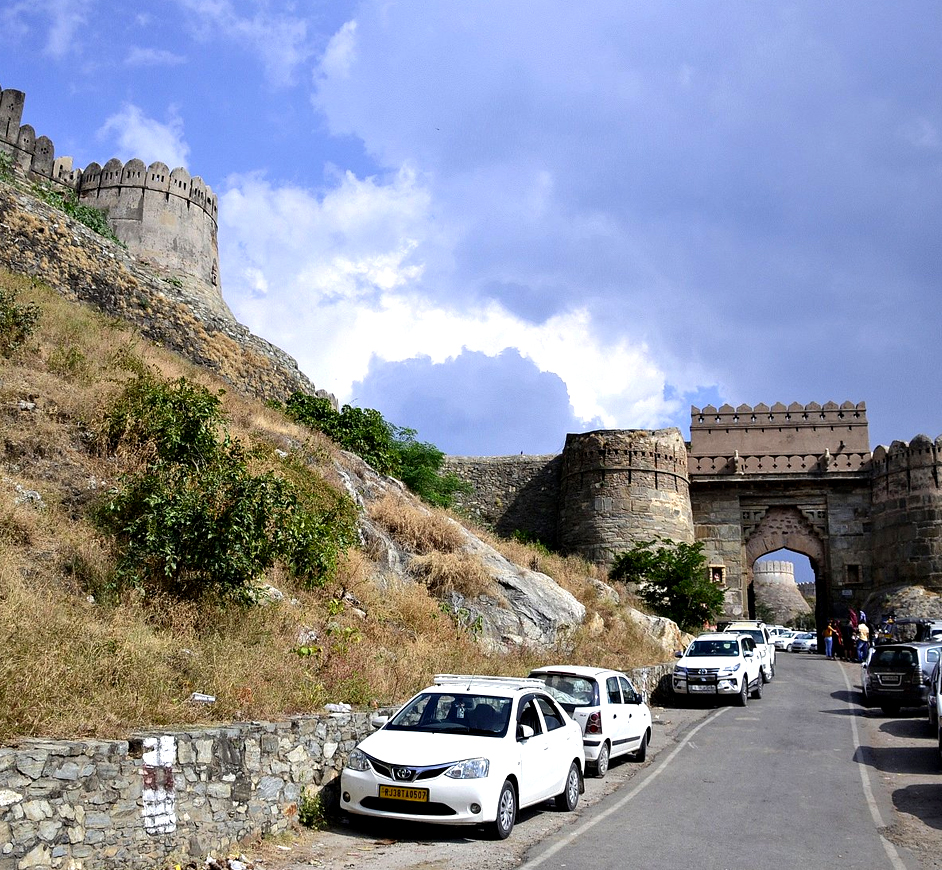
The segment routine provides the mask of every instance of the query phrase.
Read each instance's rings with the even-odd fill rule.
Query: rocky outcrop
[[[481,564],[493,582],[497,594],[468,597],[454,591],[447,594],[447,602],[455,613],[462,612],[465,624],[474,625],[482,642],[496,650],[522,644],[550,648],[565,640],[568,633],[584,621],[586,609],[572,594],[562,588],[548,575],[516,565],[456,522],[452,521],[461,540],[460,550]],[[361,544],[375,557],[380,577],[407,579],[411,576],[410,566],[417,554],[405,547],[369,516],[368,505],[393,493],[416,510],[428,512],[427,508],[397,480],[377,474],[370,466],[352,454],[342,452],[335,468],[348,493],[360,508]]]

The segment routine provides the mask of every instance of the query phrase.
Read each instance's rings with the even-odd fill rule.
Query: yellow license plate
[[[379,797],[418,802],[428,802],[429,797],[429,793],[428,789],[396,786],[379,785]]]

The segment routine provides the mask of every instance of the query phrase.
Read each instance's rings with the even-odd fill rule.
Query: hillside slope
[[[665,659],[665,651],[680,642],[674,627],[641,615],[588,564],[495,539],[419,502],[400,485],[264,404],[296,390],[316,391],[289,357],[240,325],[191,304],[182,288],[21,189],[0,182],[0,268],[0,289],[39,307],[40,319],[25,347],[0,363],[0,626],[5,655],[0,661],[0,742],[23,736],[121,735],[131,728],[244,718],[261,719],[318,709],[330,701],[366,705],[400,700],[440,670],[521,673],[552,658],[628,667]],[[122,548],[98,519],[102,504],[142,467],[142,458],[125,444],[111,445],[103,435],[108,415],[126,387],[142,370],[167,383],[183,378],[220,399],[229,438],[243,445],[257,470],[298,480],[324,504],[353,503],[359,539],[316,584],[304,582],[278,562],[260,579],[262,604],[248,608],[207,598],[187,601],[114,582]],[[194,693],[215,698],[211,705],[192,700]]]

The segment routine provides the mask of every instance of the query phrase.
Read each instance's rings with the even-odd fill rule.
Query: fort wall
[[[0,151],[10,156],[15,172],[31,181],[73,192],[81,202],[104,212],[115,235],[141,260],[163,270],[185,285],[187,291],[224,316],[234,319],[223,298],[220,285],[217,233],[218,198],[200,176],[191,176],[185,168],[169,169],[164,163],[156,162],[147,167],[137,158],[124,163],[114,157],[103,166],[93,162],[83,170],[74,168],[70,157],[56,158],[53,142],[46,136],[37,137],[32,126],[21,124],[26,94],[12,89],[0,90]]]
[[[889,448],[881,446],[874,451],[872,462],[872,529],[871,534],[876,589],[887,589],[902,585],[921,585],[936,591],[942,591],[942,435],[934,441],[920,434],[909,442],[894,441]]]

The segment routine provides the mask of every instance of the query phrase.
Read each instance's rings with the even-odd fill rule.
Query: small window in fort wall
[[[709,576],[712,581],[719,586],[725,586],[725,566],[719,565],[709,565]]]
[[[861,572],[860,565],[853,564],[845,565],[845,585],[855,585],[861,583]]]

